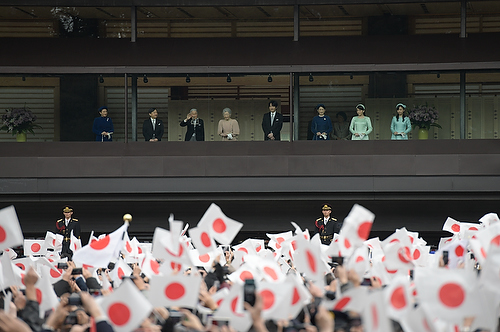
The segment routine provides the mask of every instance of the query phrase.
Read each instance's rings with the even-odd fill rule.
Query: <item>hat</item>
[[[322,207],[322,210],[332,210],[332,207],[330,205],[326,204],[325,203]]]
[[[71,206],[67,205],[63,208],[62,212],[63,210],[63,213],[66,213],[73,212],[73,208]]]

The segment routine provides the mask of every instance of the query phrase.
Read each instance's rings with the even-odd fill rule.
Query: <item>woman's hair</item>
[[[404,111],[403,112],[401,121],[403,122],[405,117],[407,117],[406,110],[406,105],[402,104],[403,103],[398,103],[396,106],[396,111],[400,108],[398,107],[402,107]],[[399,121],[400,118],[396,112],[396,121]]]
[[[224,108],[222,111],[222,115],[226,112],[227,112],[231,115],[232,112],[230,108]]]
[[[316,104],[315,111],[316,111],[321,107],[323,107],[325,110],[326,108],[324,104],[318,104],[317,106]]]
[[[271,105],[277,108],[278,106],[278,102],[274,100],[270,100],[272,101],[269,101],[268,106]]]
[[[347,120],[347,116],[345,112],[341,111],[340,111],[336,113],[336,117],[337,119],[340,115],[344,120],[345,123]]]

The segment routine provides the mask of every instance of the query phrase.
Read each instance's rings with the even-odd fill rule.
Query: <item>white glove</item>
[[[227,133],[227,137],[230,141],[233,137],[231,133],[230,132],[228,135]]]

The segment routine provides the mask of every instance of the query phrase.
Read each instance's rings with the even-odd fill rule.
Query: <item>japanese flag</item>
[[[292,289],[288,295],[287,299],[284,304],[287,308],[289,317],[296,317],[310,301],[312,297],[310,292],[305,286],[299,274],[288,274],[285,282],[291,284]]]
[[[215,251],[217,249],[217,245],[211,235],[211,230],[205,224],[205,227],[194,227],[189,230],[189,234],[191,238],[193,244],[200,254],[204,254]]]
[[[24,289],[24,285],[23,281],[26,271],[21,270],[18,266],[14,265],[7,255],[2,255],[0,259],[1,265],[1,269],[3,273],[3,288],[7,288],[9,286],[18,286]]]
[[[222,255],[220,251],[218,249],[214,252],[204,253],[206,254],[200,254],[200,252],[196,249],[192,250],[190,250],[189,253],[191,260],[195,266],[201,266],[205,268],[206,270],[210,270],[212,268],[212,264],[214,260],[217,255]]]
[[[324,274],[328,271],[328,267],[325,262],[321,259],[322,257],[321,248],[318,242],[311,241],[310,242],[298,236],[297,241],[297,250],[295,253],[295,257],[294,261],[298,271],[304,273],[306,277],[310,280],[312,280],[322,286],[324,282]]]
[[[348,261],[346,266],[348,270],[354,270],[360,278],[363,278],[370,267],[370,263],[368,255],[368,248],[364,245],[355,250],[354,254],[350,257]]]
[[[474,316],[476,311],[473,299],[473,295],[476,283],[476,277],[475,272],[458,269],[451,270],[442,268],[437,269],[425,268],[417,268],[414,273],[417,293],[422,306],[430,318],[440,318],[451,323],[463,323],[463,317]]]
[[[285,280],[285,276],[282,272],[277,262],[273,260],[266,259],[262,259],[256,256],[248,255],[245,260],[248,263],[243,266],[244,268],[247,264],[258,269],[260,272],[261,276],[265,278],[269,282],[276,283],[280,283]]]
[[[74,252],[82,248],[81,240],[76,238],[73,233],[73,231],[71,231],[70,244],[70,249]]]
[[[412,253],[413,263],[417,266],[425,267],[428,264],[430,252],[430,246],[415,246]]]
[[[254,254],[254,256],[257,252],[254,243],[251,239],[246,239],[246,240],[241,243],[241,244],[233,246],[233,248],[235,252],[240,251],[246,254]]]
[[[90,244],[90,243],[98,240],[99,239],[95,236],[94,235],[94,231],[92,230],[90,235],[89,238],[88,244]]]
[[[249,313],[243,309],[243,285],[237,284],[237,283],[232,285],[229,293],[220,305],[218,309],[214,314],[214,318],[228,318],[230,321],[230,326],[237,331],[248,331],[252,325],[252,320]]]
[[[383,290],[384,293],[385,303],[387,303],[387,315],[395,320],[399,320],[400,317],[410,311],[413,306],[413,301],[412,296],[410,290],[410,281],[408,277],[400,275],[393,279],[391,283]]]
[[[145,256],[141,261],[141,265],[140,263],[141,270],[146,276],[150,278],[155,275],[159,275],[160,273],[160,266],[156,259],[155,259],[151,253],[147,252],[146,252]]]
[[[137,242],[132,242],[129,237],[128,232],[126,232],[125,235],[124,243],[124,247],[122,249],[122,253],[123,253],[125,257],[127,262],[133,263],[137,262],[138,254],[138,249]]]
[[[497,214],[495,213],[488,213],[479,219],[479,221],[487,227],[492,225],[492,224],[496,223],[500,220]]]
[[[293,295],[294,285],[291,283],[283,282],[279,284],[267,282],[268,281],[260,281],[257,286],[257,291],[260,295],[263,301],[262,310],[262,319],[272,319],[277,320],[284,319],[288,319],[289,317],[288,309],[291,302],[291,295]]]
[[[384,296],[383,292],[379,290],[380,291],[374,291],[369,294],[365,300],[365,304],[364,309],[362,313],[362,319],[363,323],[364,331],[369,332],[389,332],[393,331],[392,323],[387,315],[386,311],[386,307],[383,301]]]
[[[153,276],[150,282],[149,299],[152,305],[156,307],[159,306],[163,306],[167,307],[174,306],[193,308],[195,308],[198,301],[199,292],[201,280],[200,276],[196,274],[185,276],[181,274],[176,275],[162,276]]]
[[[39,310],[40,318],[44,318],[44,315],[47,310],[54,309],[58,306],[59,300],[52,286],[50,274],[53,270],[47,266],[43,266],[41,270],[41,278],[38,279],[35,285],[36,291],[37,301],[39,304]]]
[[[17,254],[12,248],[8,248],[3,250],[3,254],[7,255],[11,259],[15,259],[17,256]]]
[[[26,256],[35,255],[44,255],[48,252],[44,246],[45,241],[43,240],[26,240],[25,238],[23,248],[25,257]]]
[[[233,282],[234,283],[238,283],[242,285],[244,284],[245,280],[250,279],[259,280],[262,278],[260,272],[249,264],[244,264],[246,265],[240,266],[240,268],[229,275],[228,276],[229,280]]]
[[[76,263],[85,264],[94,267],[107,267],[110,261],[118,258],[119,254],[124,242],[124,235],[128,227],[128,223],[124,223],[120,228],[98,240],[91,243],[74,252],[73,259]]]
[[[129,266],[124,260],[120,258],[115,264],[115,265],[113,269],[110,273],[110,277],[111,277],[115,285],[115,286],[119,286],[121,283],[123,278],[131,275],[133,271],[132,270]]]
[[[118,332],[128,332],[132,331],[139,326],[144,319],[148,316],[153,308],[151,304],[138,289],[132,281],[127,279],[123,282],[119,288],[109,295],[103,298],[100,304],[103,311],[107,316],[115,331]]]
[[[349,289],[340,295],[336,297],[336,299],[332,301],[323,301],[323,303],[328,310],[333,311],[339,311],[343,312],[352,311],[361,312],[364,306],[368,292],[368,287],[356,287]]]
[[[9,206],[0,210],[0,251],[11,247],[15,247],[23,244],[23,235],[15,209],[13,205]]]
[[[341,235],[351,243],[349,244],[358,247],[363,244],[362,243],[368,239],[375,216],[372,212],[358,204],[355,204],[348,215],[345,219],[341,230],[339,235]]]
[[[448,231],[454,234],[460,234],[460,233],[462,230],[460,223],[460,222],[450,217],[448,217],[444,224],[442,229],[446,231]]]
[[[413,269],[413,258],[411,248],[407,246],[400,242],[393,242],[384,246],[385,259],[384,263],[388,271],[392,271],[402,269]]]
[[[500,288],[497,286],[500,285],[500,246],[492,246],[489,252],[487,257],[482,265],[481,274],[480,272],[479,280],[482,286],[499,295],[500,297]]]
[[[268,246],[274,249],[275,250],[280,250],[281,248],[281,244],[285,241],[293,237],[293,233],[290,231],[286,232],[273,234],[266,233],[266,234],[270,239]]]
[[[399,322],[403,328],[404,332],[435,332],[436,330],[431,319],[428,319],[425,312],[420,305],[410,309],[405,316],[399,318]]]
[[[12,261],[13,264],[21,269],[22,271],[27,272],[31,266],[35,266],[34,259],[33,261],[32,257],[24,257],[26,258],[21,258],[13,260]]]
[[[220,243],[229,245],[237,234],[243,225],[243,224],[239,222],[232,219],[228,218],[216,204],[212,203],[203,216],[199,222],[198,227],[212,230],[212,235],[216,241]]]
[[[444,246],[435,253],[439,256],[438,257],[443,255],[443,251],[448,251],[448,258],[449,256],[448,267],[451,268],[456,268],[458,264],[464,262],[467,253],[468,241],[466,240],[461,240],[459,241],[455,241]]]
[[[384,263],[381,261],[376,261],[378,262],[373,262],[372,268],[370,270],[367,276],[375,278],[382,284],[380,285],[385,285],[389,284],[392,279],[397,275],[398,270],[391,271],[386,268]]]

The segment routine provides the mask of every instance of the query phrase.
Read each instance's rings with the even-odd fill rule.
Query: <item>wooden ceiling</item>
[[[293,6],[206,6],[202,7],[189,6],[185,7],[137,7],[138,20],[157,19],[175,20],[182,19],[217,20],[226,20],[231,19],[238,20],[293,19]],[[417,3],[362,4],[351,5],[300,5],[300,12],[301,18],[310,19],[315,19],[339,17],[364,17],[386,15],[406,15],[410,16],[433,15],[460,15],[460,2],[426,2]],[[60,7],[14,6],[0,6],[0,20],[9,20],[40,19],[54,19],[66,15],[76,16],[83,19],[97,19],[101,20],[114,19],[130,19],[131,11],[129,7]],[[500,13],[500,1],[474,1],[467,4],[467,10],[469,15]]]

